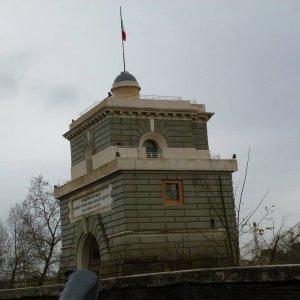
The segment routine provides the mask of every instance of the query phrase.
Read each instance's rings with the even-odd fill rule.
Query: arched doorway
[[[92,271],[98,274],[99,273],[100,261],[100,253],[98,244],[96,239],[94,235],[93,235],[89,233],[85,235],[84,235],[80,241],[77,253],[77,267],[80,269],[85,269],[91,271]]]

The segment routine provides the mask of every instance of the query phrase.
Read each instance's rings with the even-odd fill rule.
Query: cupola
[[[128,95],[133,96],[139,96],[140,93],[139,93],[141,89],[136,79],[133,75],[126,71],[123,71],[118,75],[114,81],[111,91],[112,92],[114,96]]]

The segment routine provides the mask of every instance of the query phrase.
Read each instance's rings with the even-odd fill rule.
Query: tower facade
[[[127,72],[123,72],[115,79],[109,96],[88,110],[72,123],[64,137],[70,141],[72,166],[71,181],[55,189],[55,197],[60,200],[62,224],[62,242],[61,271],[71,268],[80,268],[89,269],[99,273],[102,278],[151,272],[206,267],[233,265],[237,258],[237,246],[236,225],[231,173],[237,170],[237,162],[233,159],[212,158],[209,150],[207,132],[207,123],[214,113],[206,112],[205,105],[179,99],[164,97],[140,96],[140,87],[134,76]]]

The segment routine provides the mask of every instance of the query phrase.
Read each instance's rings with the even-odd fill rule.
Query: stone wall
[[[225,244],[226,235],[218,214],[224,214],[217,175],[220,176],[224,193],[224,207],[232,234],[235,236],[235,225],[234,204],[232,194],[231,174],[216,174],[196,172],[168,172],[122,172],[120,187],[114,191],[115,195],[122,198],[124,205],[119,207],[117,213],[113,215],[113,219],[120,224],[124,224],[127,234],[116,236],[110,240],[112,253],[109,259],[101,263],[100,271],[102,276],[109,277],[119,275],[129,275],[147,272],[218,266],[227,266],[228,262]],[[184,205],[165,205],[162,193],[162,179],[174,179],[182,181],[184,192]],[[211,219],[215,220],[215,227],[211,228]]]
[[[150,124],[149,119],[137,118],[132,118],[110,117],[111,121],[111,141],[112,141],[111,145],[115,145],[120,144],[121,146],[138,147],[141,136],[145,133],[150,131]]]
[[[225,243],[226,236],[223,224],[220,220],[219,214],[224,214],[224,209],[232,232],[235,235],[235,221],[231,174],[225,172],[217,174],[201,172],[192,172],[122,171],[102,180],[76,193],[77,198],[93,192],[105,184],[111,184],[113,201],[111,210],[100,215],[94,215],[72,223],[69,217],[69,211],[68,200],[72,201],[72,197],[61,200],[62,232],[62,244],[61,271],[77,267],[77,254],[80,241],[85,234],[90,233],[95,236],[100,250],[100,277],[108,277],[189,268],[224,266],[228,265]],[[166,205],[163,198],[162,183],[164,179],[176,179],[183,183],[184,203],[180,205]],[[224,199],[224,204],[222,201],[219,183],[219,176],[221,181]]]
[[[144,134],[151,131],[149,118],[142,118],[118,117],[108,116],[97,124],[87,132],[71,140],[71,147],[72,167],[85,159],[85,149],[88,143],[88,139],[87,136],[89,135],[89,142],[94,146],[94,154],[110,146],[118,145],[132,147],[138,147],[140,139]],[[205,122],[195,123],[190,120],[156,119],[154,124],[154,131],[162,135],[166,140],[169,147],[194,148],[198,150],[208,150],[207,125]]]
[[[85,158],[85,148],[87,144],[87,141],[86,134],[84,134],[77,137],[71,141],[71,158],[72,166],[84,160]]]
[[[223,268],[192,270],[173,272],[168,272],[113,278],[100,281],[100,291],[99,300],[191,300],[195,299],[226,300],[251,300],[255,299],[262,300],[290,300],[300,299],[300,265],[283,265],[279,266],[263,266],[236,268]],[[56,286],[39,287],[0,291],[0,300],[6,300],[23,299],[21,300],[57,299],[62,286],[57,284]]]
[[[77,198],[93,192],[105,185],[112,184],[112,196],[114,200],[112,210],[101,215],[96,215],[74,222],[70,218],[70,212],[69,201],[73,201],[72,197],[60,200],[62,235],[62,253],[60,263],[60,268],[62,272],[68,269],[77,267],[77,254],[79,242],[84,235],[88,232],[94,235],[98,243],[102,259],[108,259],[107,252],[112,251],[108,248],[106,236],[125,231],[124,221],[117,221],[117,218],[123,219],[122,214],[123,209],[119,209],[123,204],[123,200],[118,193],[118,188],[121,184],[120,173],[110,178],[102,180],[98,180],[95,184],[91,185],[85,190],[77,192],[76,196]]]
[[[127,218],[127,224],[134,224],[125,228],[128,230],[165,230],[206,229],[210,229],[210,219],[215,218],[215,228],[223,228],[222,224],[218,220],[218,213],[222,205],[220,188],[218,179],[220,176],[223,192],[224,200],[228,218],[234,227],[235,220],[231,173],[186,172],[180,171],[141,172],[122,172],[122,185],[119,186],[119,192],[123,191],[124,199],[125,218]],[[162,181],[166,179],[171,180],[178,180],[182,182],[184,193],[184,205],[165,205],[163,200],[162,189]]]
[[[193,148],[201,150],[208,150],[207,131],[207,123],[194,123],[189,120],[170,120],[158,119],[155,123],[155,131],[164,136],[168,144],[168,147],[172,147]]]
[[[83,256],[81,250],[88,235],[93,236],[100,249],[100,264],[99,271],[102,278],[138,274],[146,272],[169,271],[190,268],[225,266],[230,265],[227,246],[228,234],[236,244],[236,231],[235,214],[231,176],[233,168],[226,168],[223,160],[218,160],[219,168],[215,169],[213,160],[209,160],[207,129],[207,122],[212,114],[205,112],[204,106],[194,105],[187,102],[159,102],[151,101],[118,103],[117,99],[110,99],[111,106],[94,118],[89,114],[80,118],[86,118],[86,124],[76,125],[77,121],[71,124],[73,133],[65,135],[71,141],[72,165],[72,180],[70,184],[78,187],[60,196],[62,223],[62,246],[61,271],[78,266]],[[105,185],[111,187],[113,202],[110,210],[100,214],[86,215],[73,220],[69,216],[72,202],[102,189]],[[159,147],[159,157],[155,160],[147,156],[144,148],[140,149],[147,139],[154,139]],[[134,157],[120,157],[118,146],[135,148]],[[179,190],[175,203],[167,199],[167,187]],[[100,158],[106,154],[101,152],[111,146],[116,146],[109,155],[107,161]],[[124,161],[124,168],[112,169],[113,165]],[[224,217],[229,228],[225,230]],[[106,166],[110,173],[104,173]],[[84,185],[83,180],[90,178]],[[177,152],[178,157],[171,155]],[[137,111],[136,105],[140,107]]]
[[[286,266],[264,266],[237,268],[223,268],[192,270],[173,272],[168,272],[145,275],[123,277],[104,280],[101,283],[101,290],[99,299],[106,300],[115,300],[119,299],[126,300],[171,300],[191,300],[195,299],[224,300],[250,300],[257,299],[261,300],[270,299],[274,300],[291,299],[300,299],[300,265],[288,265]]]

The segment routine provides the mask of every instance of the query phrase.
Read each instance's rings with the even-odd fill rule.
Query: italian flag
[[[120,12],[121,22],[121,26],[122,40],[125,41],[126,41],[126,34],[122,18],[122,14],[121,9],[120,7]]]

